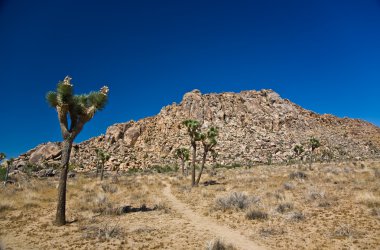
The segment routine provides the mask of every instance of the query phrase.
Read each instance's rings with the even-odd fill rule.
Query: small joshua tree
[[[105,162],[107,162],[109,160],[110,156],[109,154],[101,149],[96,149],[97,159],[98,157],[98,163],[100,163],[101,167],[101,172],[100,179],[103,180],[104,174],[104,168]],[[97,174],[98,172],[98,166],[97,168]]]
[[[321,145],[318,139],[317,139],[313,137],[309,140],[309,144],[311,149],[310,161],[309,166],[310,170],[312,167],[313,158],[315,149],[319,148]]]
[[[10,158],[10,159],[6,161],[6,163],[7,167],[5,176],[4,181],[4,185],[5,187],[8,181],[8,179],[9,173],[13,165],[14,159],[15,158]]]
[[[299,157],[304,151],[303,146],[301,145],[296,145],[293,149],[295,156],[295,157]]]
[[[192,186],[195,186],[195,169],[196,157],[197,145],[197,141],[199,141],[201,140],[200,135],[201,135],[200,130],[201,125],[200,124],[198,121],[189,119],[191,120],[187,120],[183,121],[183,125],[185,125],[187,129],[188,134],[190,138],[190,141],[192,149],[192,171],[191,182]]]
[[[175,151],[175,157],[181,160],[182,175],[185,175],[185,162],[189,160],[189,149],[185,148],[177,148]],[[187,176],[187,173],[186,174]]]
[[[200,136],[201,141],[203,146],[204,152],[203,150],[203,155],[202,159],[201,168],[196,181],[196,185],[199,185],[200,179],[203,172],[204,166],[206,161],[207,155],[209,151],[214,151],[213,147],[217,144],[216,138],[218,134],[218,132],[217,128],[213,127],[210,127],[208,131],[205,133],[201,133]]]
[[[58,114],[58,118],[63,139],[62,145],[61,164],[61,171],[58,189],[57,211],[56,212],[55,224],[59,226],[66,224],[65,216],[66,200],[66,188],[67,176],[72,145],[74,140],[81,131],[86,123],[91,120],[96,112],[103,109],[107,102],[109,89],[105,86],[101,88],[99,92],[93,92],[83,95],[74,95],[73,89],[73,85],[69,76],[66,76],[64,80],[58,83],[56,92],[51,91],[47,93],[46,97],[47,101],[51,107],[55,108]],[[70,118],[70,126],[68,121]]]
[[[6,158],[6,154],[2,152],[0,152],[0,163]],[[7,173],[4,177],[4,186],[6,183]],[[8,172],[8,166],[6,171]]]

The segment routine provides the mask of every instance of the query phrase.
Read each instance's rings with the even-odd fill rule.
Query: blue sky
[[[60,0],[52,1],[0,0],[0,77],[1,95],[0,150],[13,157],[43,142],[62,140],[55,111],[46,104],[44,97],[46,92],[55,88],[57,82],[67,75],[72,75],[77,94],[97,89],[107,83],[110,88],[110,101],[105,110],[99,113],[87,124],[76,140],[81,141],[105,132],[106,128],[113,123],[135,120],[157,114],[162,106],[181,101],[184,93],[196,88],[205,93],[270,88],[303,107],[318,112],[364,119],[380,126],[378,93],[380,89],[380,0],[325,0],[195,1],[120,1],[78,1]]]

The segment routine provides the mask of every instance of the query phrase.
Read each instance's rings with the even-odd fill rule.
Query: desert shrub
[[[343,224],[339,224],[341,225],[338,225],[336,229],[335,229],[333,233],[333,237],[341,238],[345,238],[352,237],[354,234],[354,232],[349,225]]]
[[[372,215],[374,216],[378,216],[376,217],[380,218],[380,208],[373,208],[372,211]]]
[[[243,166],[239,163],[233,163],[230,165],[228,165],[220,164],[219,163],[215,165],[214,168],[220,168],[233,169],[242,167]]]
[[[133,174],[138,173],[142,171],[141,169],[136,167],[131,167],[133,168],[128,168],[127,173],[129,174]]]
[[[31,176],[33,173],[38,171],[41,170],[41,167],[35,164],[30,163],[28,162],[25,166],[23,170],[28,176]]]
[[[158,173],[162,173],[177,172],[179,168],[177,165],[172,166],[166,165],[163,166],[155,165],[156,166],[152,166],[151,169],[152,170]]]
[[[109,202],[107,197],[103,194],[99,194],[95,199],[93,203],[92,212],[97,213],[99,213],[105,215],[109,215],[117,213],[117,209],[114,209],[114,208],[110,202]]]
[[[285,182],[283,186],[285,190],[293,190],[295,188],[294,184],[290,183],[291,182],[286,182],[286,184]]]
[[[113,193],[117,192],[118,188],[116,185],[108,184],[110,183],[106,183],[101,185],[102,190],[106,193]]]
[[[304,220],[306,218],[304,214],[305,213],[303,213],[299,211],[297,211],[293,212],[290,216],[289,219],[292,221],[298,222]]]
[[[83,226],[79,229],[81,229],[83,238],[90,239],[98,238],[99,239],[103,240],[112,238],[116,238],[122,234],[122,230],[117,224],[113,225],[107,224],[101,224],[103,225],[95,226]]]
[[[357,195],[356,199],[358,203],[363,204],[370,208],[379,208],[380,206],[380,197],[376,196],[372,193],[366,192],[364,192]]]
[[[293,208],[293,204],[289,203],[281,203],[283,204],[279,204],[276,209],[277,212],[282,213],[288,212],[292,210]]]
[[[215,200],[215,208],[219,210],[236,209],[244,209],[248,207],[250,203],[248,196],[243,193],[239,192],[234,192],[224,197],[220,197]]]
[[[262,237],[266,237],[273,236],[282,235],[286,233],[286,232],[283,228],[273,227],[269,227],[267,228],[261,228],[259,232]]]
[[[4,212],[8,210],[12,210],[13,208],[12,204],[9,202],[2,200],[4,201],[0,201],[0,213]]]
[[[323,200],[320,202],[318,204],[319,207],[326,208],[331,206],[331,202],[325,199],[326,200]]]
[[[218,238],[212,240],[208,242],[207,241],[206,248],[204,249],[209,250],[232,250],[236,249],[230,244],[227,244],[223,242],[223,240],[222,240]]]
[[[289,174],[289,178],[292,179],[303,179],[301,180],[307,179],[307,177],[306,173],[305,173],[301,171],[295,171],[297,172],[293,172]]]
[[[170,207],[166,202],[160,201],[159,201],[155,207],[155,209],[160,210],[158,211],[163,211],[165,213],[170,213]]]
[[[325,199],[326,197],[325,191],[322,190],[318,190],[314,188],[312,189],[310,189],[307,194],[307,199],[310,200],[318,200]]]
[[[268,213],[267,213],[264,211],[252,208],[246,212],[246,218],[250,220],[265,220],[269,218]]]
[[[378,168],[377,167],[374,171],[374,175],[376,178],[380,178],[380,169]]]

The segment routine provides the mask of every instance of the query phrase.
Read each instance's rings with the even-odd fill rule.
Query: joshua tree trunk
[[[58,189],[58,198],[56,216],[55,224],[58,226],[61,226],[66,224],[65,214],[66,206],[66,189],[67,175],[69,166],[69,162],[71,151],[73,140],[71,139],[65,139],[62,144],[62,150],[61,167],[61,171]]]
[[[192,182],[192,186],[195,186],[195,170],[196,154],[196,143],[194,142],[192,142],[193,153],[192,156],[192,174],[191,178]]]
[[[104,176],[104,164],[102,161],[101,165],[102,163],[101,168],[101,173],[100,177],[101,181],[103,180]]]
[[[182,171],[182,175],[185,176],[185,159],[181,159],[181,165]]]
[[[96,164],[96,179],[98,177],[99,171],[99,159]]]
[[[207,152],[209,151],[205,150],[203,154],[202,162],[200,171],[197,178],[196,183],[197,187],[199,184],[200,180],[204,167],[206,160]]]

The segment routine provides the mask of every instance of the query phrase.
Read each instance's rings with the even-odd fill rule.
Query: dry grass
[[[358,163],[314,164],[314,171],[309,171],[306,166],[286,166],[256,166],[250,169],[238,168],[233,169],[217,168],[212,179],[221,184],[190,188],[190,178],[174,174],[136,174],[107,178],[102,182],[80,174],[68,181],[67,204],[67,219],[74,222],[60,228],[53,226],[58,180],[53,178],[40,180],[32,179],[26,177],[14,185],[9,185],[0,191],[0,233],[3,244],[12,249],[52,249],[58,245],[68,249],[90,249],[95,245],[100,249],[196,249],[205,248],[204,243],[217,236],[217,232],[199,231],[194,229],[190,222],[174,209],[162,194],[164,183],[171,183],[172,193],[196,213],[228,227],[265,246],[269,249],[344,249],[348,246],[357,249],[376,249],[380,244],[379,234],[380,230],[380,184],[377,172],[380,168],[380,162],[364,162],[364,168]],[[222,241],[214,240],[208,249],[230,249]],[[124,213],[122,208],[126,208],[133,212]],[[151,208],[144,211],[142,207]]]
[[[261,242],[270,249],[343,248],[351,243],[354,248],[362,248],[375,249],[380,243],[378,236],[380,230],[379,213],[380,183],[376,176],[376,172],[380,165],[378,162],[363,162],[364,168],[360,162],[355,165],[349,162],[337,163],[314,164],[311,172],[307,166],[299,166],[297,171],[294,166],[259,166],[249,169],[217,169],[213,179],[222,184],[218,188],[202,187],[184,192],[176,192],[176,196],[199,213],[210,217],[239,231],[256,241]],[[342,238],[340,242],[331,242],[328,238],[343,222],[354,226],[367,233],[356,238],[354,243],[349,242],[349,237]],[[362,211],[362,207],[356,204],[362,204],[370,209]],[[252,194],[255,194],[256,202],[252,202]],[[186,184],[180,183],[178,185],[186,186]]]

